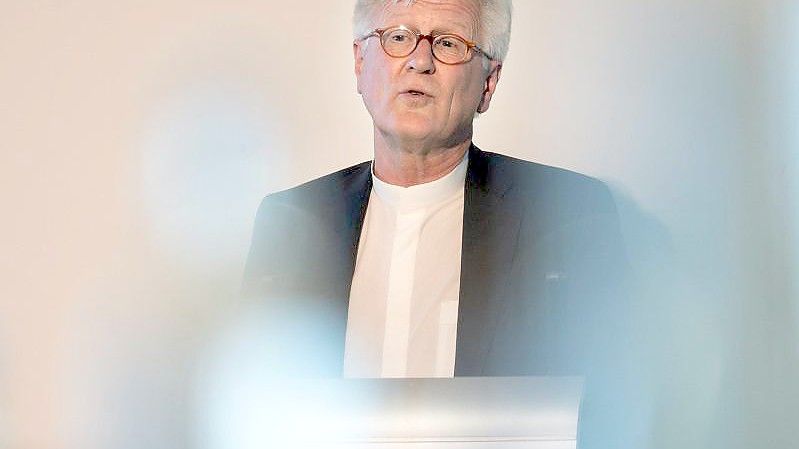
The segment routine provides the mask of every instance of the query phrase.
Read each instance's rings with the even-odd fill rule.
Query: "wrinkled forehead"
[[[375,28],[399,25],[407,25],[424,33],[439,32],[453,32],[469,39],[476,39],[479,31],[480,9],[479,2],[474,0],[417,0],[410,2],[402,1],[396,2],[389,2],[379,13],[376,18]]]

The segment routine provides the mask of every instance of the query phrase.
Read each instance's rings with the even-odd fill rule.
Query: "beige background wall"
[[[200,407],[193,382],[217,330],[235,310],[235,294],[259,197],[369,157],[372,125],[356,93],[351,65],[350,2],[204,1],[0,1],[0,194],[4,212],[0,221],[0,448],[162,448],[201,447],[193,435]],[[617,195],[632,258],[642,275],[639,338],[651,351],[644,374],[654,398],[646,420],[656,447],[786,447],[796,390],[789,381],[797,371],[797,312],[799,117],[799,7],[795,1],[695,0],[517,1],[511,50],[492,109],[477,121],[476,143],[487,149],[577,170],[607,181]]]

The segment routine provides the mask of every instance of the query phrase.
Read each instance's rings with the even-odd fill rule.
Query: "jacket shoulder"
[[[511,184],[516,195],[532,202],[549,204],[564,212],[581,213],[616,213],[615,203],[606,184],[598,179],[566,169],[521,159],[497,153],[487,152],[482,152],[486,159],[489,171],[493,177],[500,177],[507,178]]]
[[[341,233],[348,225],[347,211],[353,202],[351,196],[361,194],[364,184],[368,179],[370,163],[366,162],[349,167],[307,182],[292,188],[270,194],[263,198],[256,214],[249,253],[244,275],[243,290],[247,295],[266,291],[266,284],[275,283],[276,276],[281,277],[280,285],[291,283],[285,279],[308,281],[295,274],[312,272],[323,273],[330,269],[323,264],[325,254],[338,254],[341,244],[347,242],[347,236]]]
[[[310,204],[316,200],[320,200],[331,195],[332,192],[339,191],[355,182],[360,178],[369,174],[371,163],[366,161],[337,171],[303,183],[296,186],[269,194],[264,197],[262,203],[290,203],[295,205]]]

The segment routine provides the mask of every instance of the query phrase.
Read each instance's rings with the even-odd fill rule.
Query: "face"
[[[483,56],[478,51],[472,51],[472,58],[465,63],[454,65],[444,64],[434,58],[429,41],[421,40],[417,48],[409,56],[398,58],[388,56],[383,50],[377,37],[354,43],[355,67],[358,89],[379,133],[386,139],[416,147],[435,148],[449,148],[471,139],[473,118],[476,112],[486,112],[500,75],[500,65],[492,60],[488,71],[484,66]],[[479,6],[473,0],[418,0],[410,6],[391,4],[377,20],[372,28],[382,28],[404,24],[425,34],[454,33],[474,42],[477,38],[479,19]]]

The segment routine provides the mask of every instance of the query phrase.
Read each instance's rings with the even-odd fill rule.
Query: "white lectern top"
[[[232,447],[342,449],[558,449],[575,448],[583,379],[568,377],[495,377],[489,378],[465,377],[450,379],[373,379],[341,380],[273,380],[263,387],[241,392],[235,413],[243,422],[230,422],[230,436],[216,441],[230,441]]]

